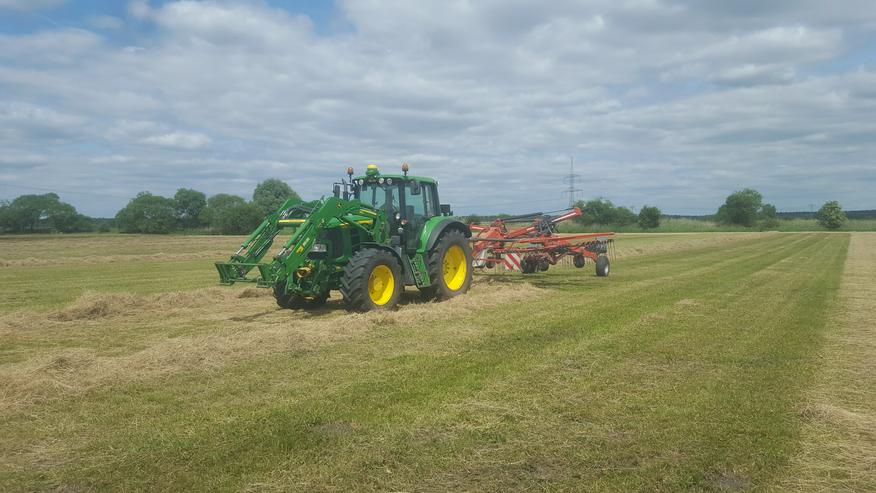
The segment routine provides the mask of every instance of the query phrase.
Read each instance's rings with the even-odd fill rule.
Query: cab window
[[[421,217],[425,215],[426,211],[425,202],[425,197],[428,195],[424,187],[419,188],[419,193],[415,194],[415,185],[413,182],[409,182],[404,185],[405,195],[405,203],[408,210],[406,214],[410,217],[417,216]]]
[[[383,209],[386,203],[388,196],[391,203],[393,212],[397,212],[399,205],[399,199],[396,185],[389,185],[374,183],[366,183],[361,186],[358,193],[358,199],[363,203],[371,206],[377,209]]]

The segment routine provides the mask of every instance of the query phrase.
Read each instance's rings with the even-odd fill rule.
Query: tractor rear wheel
[[[472,270],[471,251],[469,243],[463,232],[453,229],[442,234],[433,250],[427,256],[427,268],[432,285],[426,288],[421,288],[421,293],[424,299],[448,299],[468,291],[472,281]]]
[[[390,309],[396,306],[404,286],[404,281],[401,274],[401,267],[393,254],[384,250],[373,248],[366,248],[354,254],[345,267],[341,279],[341,290],[347,310],[363,312],[371,310],[379,310]]]
[[[600,277],[605,277],[609,275],[610,269],[610,263],[608,257],[605,255],[598,255],[596,262],[596,275]]]

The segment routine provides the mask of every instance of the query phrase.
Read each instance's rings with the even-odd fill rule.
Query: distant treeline
[[[0,202],[0,233],[50,233],[105,232],[116,230],[123,233],[165,234],[176,232],[194,232],[228,234],[245,234],[251,232],[269,213],[273,212],[288,198],[301,198],[285,182],[272,178],[259,183],[255,188],[251,202],[235,195],[219,194],[207,198],[203,192],[186,188],[178,189],[174,197],[164,197],[144,191],[140,193],[112,218],[91,218],[77,212],[72,205],[62,202],[56,193],[22,195],[10,202]]]
[[[876,210],[857,210],[853,211],[845,211],[845,214],[849,220],[876,220]],[[817,219],[817,212],[801,211],[795,212],[777,212],[778,219]],[[708,221],[715,221],[715,214],[701,215],[665,214],[664,214],[663,217],[677,219],[686,219]]]
[[[574,219],[572,224],[564,224],[564,231],[599,229],[610,229],[627,231],[636,230],[655,230],[659,228],[663,219],[681,219],[706,222],[732,229],[776,230],[785,224],[779,220],[804,219],[815,219],[820,226],[826,229],[838,229],[843,227],[849,219],[859,220],[876,219],[876,210],[869,210],[845,212],[837,201],[826,202],[817,212],[777,212],[775,205],[764,202],[762,193],[749,188],[731,193],[713,215],[664,215],[657,207],[644,205],[637,214],[627,207],[614,205],[610,200],[602,198],[577,202],[573,205],[581,209],[582,214]],[[469,215],[465,219],[470,223],[486,224],[496,218],[511,217],[505,213],[494,216]]]
[[[91,218],[77,212],[72,205],[62,202],[57,194],[23,195],[10,202],[0,201],[0,233],[37,233],[110,232],[160,234],[180,232],[228,234],[247,234],[288,198],[301,198],[282,180],[272,178],[259,183],[254,189],[251,202],[235,195],[221,193],[208,198],[203,192],[186,188],[179,188],[172,198],[141,192],[112,218]],[[714,214],[705,216],[665,215],[655,206],[644,205],[637,214],[627,207],[615,205],[609,200],[602,198],[574,203],[582,210],[582,215],[574,219],[573,225],[583,228],[606,226],[622,230],[656,230],[664,218],[697,220],[727,226],[765,230],[777,229],[780,219],[816,219],[821,226],[828,229],[839,229],[849,220],[876,219],[876,209],[844,212],[837,201],[826,202],[818,212],[777,212],[773,205],[764,202],[761,194],[751,188],[731,193]],[[497,217],[511,217],[505,213],[495,216],[468,215],[462,219],[468,223],[487,223]]]

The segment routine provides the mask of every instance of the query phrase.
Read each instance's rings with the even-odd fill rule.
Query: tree
[[[611,224],[622,226],[635,223],[637,219],[636,214],[626,207],[616,206],[609,200],[600,198],[584,202],[579,202],[574,204],[582,210],[582,215],[577,217],[576,221],[586,225],[591,225],[598,224],[602,225]]]
[[[816,218],[821,226],[827,229],[835,230],[840,228],[846,223],[848,219],[846,215],[838,201],[828,201],[820,208],[816,214]]]
[[[9,202],[4,200],[0,200],[0,233],[10,232],[11,215],[9,209]]]
[[[644,205],[641,209],[638,215],[638,225],[644,229],[651,229],[659,227],[661,216],[661,211],[657,207]]]
[[[234,207],[246,204],[246,200],[241,197],[229,194],[221,193],[210,197],[207,201],[206,204],[200,215],[200,220],[202,224],[206,224],[212,229],[217,232],[221,230],[220,220],[226,214],[228,210]]]
[[[748,227],[755,225],[762,207],[762,195],[755,190],[746,188],[745,190],[735,192],[727,197],[725,203],[717,210],[716,219],[719,223],[740,225]]]
[[[2,206],[2,213],[0,213],[0,229],[10,232],[21,232],[54,231],[62,232],[87,231],[91,229],[91,223],[88,218],[78,213],[72,205],[60,201],[59,197],[56,193],[21,195],[11,202]]]
[[[242,202],[223,209],[220,214],[216,217],[215,224],[215,229],[224,234],[248,234],[258,226],[264,218],[264,216],[261,211],[255,204]]]
[[[128,203],[126,207],[119,211],[116,216],[116,222],[121,231],[125,233],[165,234],[174,230],[177,224],[175,204],[173,200],[144,191],[140,193]]]
[[[759,212],[759,227],[764,230],[777,228],[779,224],[776,207],[774,205],[767,203],[763,203]]]
[[[174,196],[176,216],[182,227],[189,229],[198,227],[201,223],[200,215],[206,206],[206,197],[204,193],[191,189],[179,188]]]
[[[286,200],[291,198],[301,200],[299,195],[291,189],[287,183],[275,178],[270,178],[258,184],[255,189],[253,195],[253,203],[261,212],[263,217],[276,211]]]

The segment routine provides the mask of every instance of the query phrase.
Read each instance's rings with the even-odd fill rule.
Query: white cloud
[[[97,29],[110,30],[121,30],[124,26],[124,21],[118,17],[107,15],[97,15],[89,18],[88,21],[89,25]]]
[[[308,18],[257,2],[130,2],[126,30],[145,24],[148,28],[125,38],[137,47],[114,45],[112,35],[68,28],[0,38],[0,136],[6,148],[23,156],[40,147],[53,174],[15,173],[21,184],[100,186],[125,196],[144,189],[168,194],[180,186],[248,195],[256,181],[273,175],[286,179],[307,198],[322,195],[347,166],[379,161],[391,168],[408,159],[418,173],[441,178],[443,200],[457,204],[456,212],[542,209],[563,205],[561,176],[567,172],[568,154],[575,153],[587,195],[603,195],[623,204],[657,203],[670,212],[709,212],[733,189],[756,185],[781,208],[838,197],[850,207],[874,207],[863,183],[874,180],[876,79],[871,62],[848,63],[857,58],[849,38],[874,35],[873,15],[842,5],[808,2],[749,4],[748,9],[673,0],[577,2],[348,0],[338,4],[346,26],[337,33],[316,28]],[[108,215],[125,201],[111,198],[92,207]],[[824,169],[838,170],[834,178],[825,178]]]
[[[211,143],[211,139],[206,135],[198,133],[178,132],[172,132],[170,133],[152,136],[142,139],[144,143],[158,146],[191,150],[200,149],[206,147]]]
[[[8,9],[22,11],[31,11],[42,10],[56,7],[66,2],[63,0],[0,0],[0,9]]]

